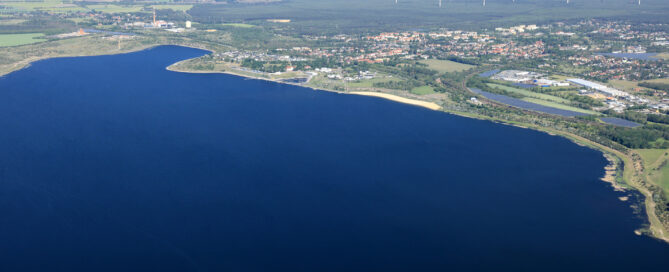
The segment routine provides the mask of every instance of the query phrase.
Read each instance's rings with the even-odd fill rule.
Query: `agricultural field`
[[[644,163],[644,167],[646,172],[646,175],[649,181],[663,188],[664,191],[669,194],[669,150],[665,149],[638,149],[634,151],[636,151],[641,157]]]
[[[0,34],[0,47],[5,47],[23,45],[36,43],[46,41],[46,39],[40,39],[45,35],[42,33],[26,33],[24,34]]]
[[[428,59],[430,60],[425,60],[419,62],[428,65],[428,68],[434,70],[438,71],[440,73],[446,73],[460,71],[467,70],[476,66],[464,64],[452,61],[446,60]]]
[[[40,2],[4,2],[0,3],[1,6],[11,7],[14,11],[19,12],[28,12],[37,11],[59,13],[66,13],[71,12],[86,11],[86,9],[74,4],[68,3],[63,3],[63,1],[57,0],[45,0]]]

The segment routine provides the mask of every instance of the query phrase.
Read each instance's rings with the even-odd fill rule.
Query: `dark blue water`
[[[567,117],[582,116],[587,116],[588,114],[583,113],[579,112],[555,108],[534,103],[530,102],[504,95],[487,92],[477,88],[469,88],[469,90],[475,93],[483,96],[491,100],[508,105],[523,109]]]
[[[0,271],[521,271],[663,271],[669,263],[669,245],[632,233],[644,223],[620,196],[599,179],[606,162],[600,153],[543,133],[445,114],[375,98],[322,92],[299,87],[218,74],[185,74],[164,70],[169,63],[205,54],[199,50],[167,46],[125,55],[45,60],[0,79]]]

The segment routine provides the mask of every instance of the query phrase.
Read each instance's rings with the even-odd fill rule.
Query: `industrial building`
[[[567,81],[587,88],[596,90],[597,91],[609,96],[620,97],[628,97],[631,95],[627,93],[610,87],[609,87],[593,82],[581,79],[577,79],[573,78],[575,79],[567,79]]]

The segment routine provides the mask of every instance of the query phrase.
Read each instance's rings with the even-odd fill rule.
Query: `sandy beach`
[[[376,92],[358,91],[348,92],[344,92],[310,87],[299,84],[291,83],[269,78],[247,75],[230,71],[202,71],[186,70],[177,68],[180,63],[187,61],[185,60],[173,64],[165,68],[168,70],[176,72],[195,73],[217,73],[233,75],[252,79],[263,80],[309,88],[316,90],[335,92],[343,94],[349,94],[369,96],[382,98],[401,103],[423,107],[432,110],[442,110],[442,107],[436,104],[436,103],[407,98],[391,94]]]
[[[377,92],[349,92],[345,94],[351,94],[378,97],[402,103],[418,106],[426,108],[433,110],[440,110],[443,108],[435,103],[418,100],[406,98],[390,94]]]

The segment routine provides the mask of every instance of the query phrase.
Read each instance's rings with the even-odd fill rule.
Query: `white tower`
[[[486,0],[483,0],[482,6],[483,4],[484,8],[486,4]]]
[[[192,25],[191,21],[186,21],[185,24],[186,29],[187,28],[191,28],[192,26]]]
[[[443,7],[442,6],[442,0],[439,0],[439,8]],[[639,0],[639,1],[640,1],[641,0]]]

